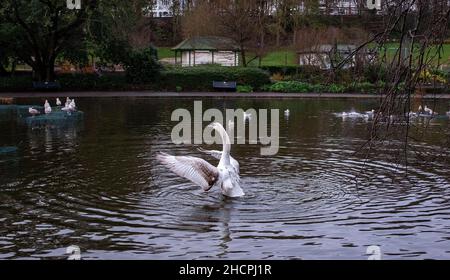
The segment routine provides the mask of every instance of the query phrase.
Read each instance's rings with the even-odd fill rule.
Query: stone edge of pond
[[[64,97],[68,96],[73,97],[208,97],[231,98],[296,98],[379,98],[383,96],[378,94],[338,93],[289,93],[267,92],[238,93],[232,92],[164,92],[142,91],[76,91],[72,92],[68,91],[66,92],[0,92],[0,98],[21,98],[44,97]],[[450,99],[450,94],[427,94],[421,97],[423,98],[430,99]]]

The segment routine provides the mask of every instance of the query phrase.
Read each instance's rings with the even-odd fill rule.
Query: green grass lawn
[[[286,50],[279,50],[281,51],[276,51],[270,52],[265,56],[262,58],[261,65],[264,66],[295,66],[296,64],[296,55],[294,51]],[[254,59],[256,60],[251,61],[249,65],[252,66],[258,66],[258,59]],[[248,60],[252,59],[255,55],[249,54],[246,56]]]
[[[171,49],[171,47],[157,47],[158,54],[158,58],[160,59],[169,58],[174,58],[174,53]]]
[[[441,55],[440,64],[450,64],[450,44],[444,44],[442,47],[440,55]],[[399,47],[399,43],[389,43],[385,45],[386,49],[386,54],[387,58],[389,61],[394,58],[397,52]],[[438,47],[431,47],[430,46],[428,55],[434,57],[433,61],[437,64],[439,56],[436,54],[437,48]],[[419,46],[417,46],[414,52],[416,56],[419,52]],[[379,54],[383,56],[383,53]]]
[[[283,66],[287,65],[288,66],[297,65],[296,60],[296,55],[295,51],[286,50],[282,51],[276,51],[270,52],[265,56],[263,58],[261,64],[263,66]],[[442,48],[440,64],[450,64],[450,44],[444,44]],[[393,58],[399,46],[399,43],[390,43],[386,45],[388,58]],[[250,63],[251,66],[257,66],[259,61],[255,60]],[[252,53],[246,56],[249,59],[253,58]],[[430,55],[434,55],[435,50],[431,49]],[[435,60],[437,64],[437,59],[435,59]]]
[[[297,65],[296,56],[295,51],[291,50],[279,50],[267,53],[262,59],[261,64],[263,66],[293,66]],[[158,55],[159,59],[168,58],[174,58],[174,53],[170,47],[158,47]],[[450,64],[450,44],[443,45],[441,56],[442,54],[441,64]],[[388,59],[392,59],[394,56],[399,46],[398,43],[386,43],[387,55]],[[251,66],[258,66],[258,59],[254,59],[248,64]],[[246,56],[248,61],[254,58],[254,54],[248,53]],[[433,50],[432,52],[429,54],[433,54]]]

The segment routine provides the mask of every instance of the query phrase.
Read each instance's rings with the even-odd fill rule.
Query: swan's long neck
[[[230,156],[231,144],[230,139],[227,133],[223,127],[221,126],[220,126],[216,128],[216,129],[220,135],[222,140],[223,146],[222,155],[220,161],[221,162],[225,164],[230,164]]]

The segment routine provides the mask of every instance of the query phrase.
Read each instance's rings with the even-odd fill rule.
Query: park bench
[[[213,81],[213,87],[215,90],[224,91],[236,91],[237,83],[238,82],[233,81],[227,82],[229,81]]]

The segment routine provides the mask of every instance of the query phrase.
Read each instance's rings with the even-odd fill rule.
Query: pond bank
[[[289,93],[267,92],[238,93],[234,92],[164,92],[142,91],[78,91],[76,92],[22,92],[0,93],[0,98],[49,97],[109,97],[213,97],[248,98],[329,98],[380,98],[382,95],[375,94],[339,93]],[[429,99],[450,99],[450,94],[427,94],[422,97]]]

